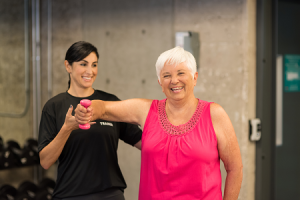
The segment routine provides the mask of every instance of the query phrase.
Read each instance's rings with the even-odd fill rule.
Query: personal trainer
[[[126,184],[118,163],[117,151],[119,139],[139,149],[141,148],[141,139],[142,131],[135,125],[118,122],[113,122],[102,120],[98,120],[89,123],[93,125],[87,130],[78,129],[79,125],[75,119],[73,109],[82,99],[112,101],[116,101],[120,100],[114,95],[102,91],[93,89],[92,85],[96,78],[98,70],[98,60],[99,56],[96,47],[87,42],[80,41],[73,44],[66,53],[64,64],[66,69],[69,74],[69,87],[67,91],[52,98],[46,103],[42,111],[39,132],[39,143],[38,148],[40,159],[40,164],[46,170],[58,160],[58,166],[56,186],[53,193],[53,200],[77,200],[81,199],[88,200],[96,199],[115,200],[124,200],[123,194]]]

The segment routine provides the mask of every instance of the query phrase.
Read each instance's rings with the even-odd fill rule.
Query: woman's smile
[[[172,91],[175,93],[178,93],[182,91],[184,87],[182,86],[180,87],[172,87],[171,90]]]
[[[92,81],[92,77],[87,76],[83,76],[83,80],[87,82],[88,82]]]

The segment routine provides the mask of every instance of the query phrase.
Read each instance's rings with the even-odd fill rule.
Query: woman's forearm
[[[242,167],[234,170],[227,171],[227,175],[225,185],[224,196],[223,200],[237,200],[239,195],[240,190],[243,176]]]
[[[143,125],[146,118],[152,102],[152,100],[146,99],[127,99],[129,100],[117,101],[109,101],[93,100],[91,106],[87,109],[82,106],[78,104],[75,110],[75,115],[76,121],[80,124],[84,124],[97,119],[101,119],[109,121],[133,123],[134,124]]]
[[[63,149],[65,144],[69,137],[72,131],[72,129],[67,127],[65,124],[63,126],[55,138],[45,147],[41,150],[39,154],[40,158],[40,162],[41,166],[45,169],[47,169],[55,163],[59,157]]]
[[[101,100],[93,100],[91,105],[93,109],[92,112],[92,116],[91,121],[93,121],[97,119],[104,119],[108,117],[105,117],[106,108],[105,103],[105,102]]]

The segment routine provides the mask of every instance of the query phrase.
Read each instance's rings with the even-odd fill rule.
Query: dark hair
[[[65,61],[66,59],[71,66],[74,63],[72,62],[77,62],[83,59],[93,52],[95,53],[98,59],[99,59],[99,55],[96,47],[89,43],[84,41],[80,41],[75,43],[66,51]],[[70,88],[70,74],[69,77],[68,88]]]

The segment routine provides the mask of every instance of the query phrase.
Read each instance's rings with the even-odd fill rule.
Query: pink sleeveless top
[[[160,101],[156,100],[153,101],[148,114],[143,131],[142,140],[141,174],[140,179],[139,200],[222,200],[220,162],[217,146],[217,140],[212,123],[210,113],[210,103],[205,101],[199,100],[197,108],[191,119],[185,124],[177,126],[172,125],[168,120],[165,110],[166,99]]]

